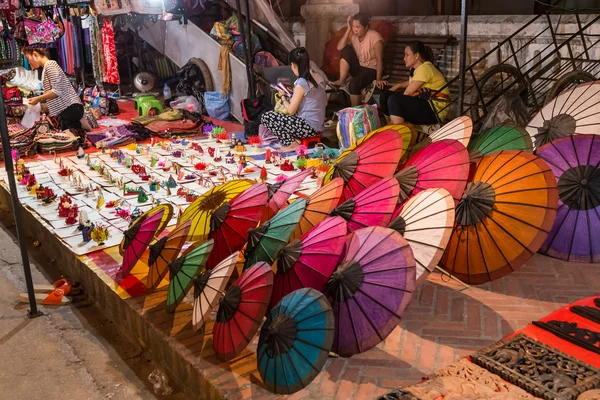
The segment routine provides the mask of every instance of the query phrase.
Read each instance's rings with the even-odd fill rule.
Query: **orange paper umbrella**
[[[476,165],[473,182],[468,184],[464,194],[456,209],[456,220],[451,238],[439,265],[463,281],[472,284],[481,284],[504,276],[517,269],[539,250],[552,227],[556,214],[558,202],[558,192],[555,178],[547,164],[541,159],[531,153],[509,150],[482,158]]]
[[[343,195],[344,200],[354,197],[373,184],[384,178],[390,177],[394,174],[402,154],[402,138],[395,130],[387,130],[371,137],[342,158],[338,158],[332,166],[324,179],[324,183],[328,183],[331,179],[339,177],[343,179],[345,183]]]
[[[180,252],[186,241],[189,231],[191,225],[191,221],[187,221],[178,226],[166,236],[155,242],[149,247],[150,253],[148,263],[150,268],[147,278],[147,287],[149,293],[153,292],[158,287],[169,271],[168,265],[178,257]]]
[[[315,192],[308,198],[306,207],[296,230],[292,236],[291,240],[298,239],[329,216],[330,212],[338,205],[342,194],[344,183],[341,178],[336,178]]]
[[[429,189],[415,195],[402,205],[398,216],[389,224],[389,228],[396,230],[407,240],[413,251],[417,269],[416,274],[418,286],[425,282],[429,273],[434,270],[442,256],[450,238],[455,218],[455,206],[452,196],[444,189]]]

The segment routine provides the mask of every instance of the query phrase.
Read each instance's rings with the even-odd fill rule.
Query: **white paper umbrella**
[[[570,136],[574,134],[597,134],[600,130],[600,81],[590,83],[584,83],[571,90],[564,92],[542,108],[535,117],[531,120],[526,129],[533,138],[534,150],[558,138]]]
[[[223,260],[214,269],[207,269],[194,279],[194,294],[193,317],[193,330],[197,331],[202,328],[208,319],[210,313],[218,309],[220,299],[225,293],[225,288],[231,276],[239,257],[239,252],[235,252]]]
[[[441,128],[429,135],[431,142],[439,141],[445,139],[451,139],[460,141],[466,148],[472,135],[473,127],[472,119],[467,116],[461,116],[447,123]]]
[[[416,263],[416,270],[417,286],[423,284],[430,272],[434,270],[443,254],[451,236],[455,216],[454,201],[450,193],[444,189],[428,189],[410,198],[403,206],[398,216],[388,226],[403,235],[412,248]]]

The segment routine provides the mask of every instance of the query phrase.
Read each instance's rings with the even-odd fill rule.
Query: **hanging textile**
[[[104,59],[104,83],[120,84],[120,80],[117,60],[113,25],[111,20],[105,18],[102,29],[102,43]]]
[[[220,49],[220,55],[218,63],[218,69],[222,74],[222,98],[226,98],[227,95],[231,88],[231,70],[230,66],[229,57],[230,49],[228,45],[222,45]]]
[[[82,39],[84,54],[84,61],[87,63],[92,64],[92,56],[91,49],[89,23],[91,17],[87,16],[81,19],[82,35]]]
[[[81,51],[82,47],[80,32],[78,28],[78,23],[71,23],[71,29],[73,41],[74,57],[74,65],[75,69],[81,69],[82,65],[82,56]],[[73,18],[77,19],[80,17],[75,17]]]
[[[89,21],[90,45],[94,77],[98,80],[103,80],[104,76],[104,71],[103,56],[102,49],[103,49],[100,30],[97,17],[90,14]]]

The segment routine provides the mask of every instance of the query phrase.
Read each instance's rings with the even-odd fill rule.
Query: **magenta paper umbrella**
[[[262,216],[261,223],[263,223],[269,220],[278,213],[288,200],[293,193],[298,189],[305,179],[313,173],[314,168],[308,168],[290,177],[283,181],[272,184],[268,184],[268,201]]]
[[[559,199],[557,215],[552,228],[546,240],[539,251],[552,257],[567,261],[594,263],[600,262],[600,135],[593,135],[575,135],[555,140],[538,149],[537,155],[545,161],[551,169],[557,180]]]
[[[345,219],[348,223],[348,231],[351,232],[365,227],[374,226],[387,226],[391,220],[400,192],[400,186],[398,182],[395,178],[388,178],[380,181],[370,186],[353,198],[347,200],[332,211],[330,216],[339,216]]]
[[[347,230],[346,221],[340,217],[329,217],[323,221],[300,238],[292,241],[281,251],[277,259],[277,267],[274,279],[273,293],[271,299],[271,308],[277,304],[283,297],[297,289],[306,288],[314,288],[322,293],[332,273],[337,266],[345,245]]]
[[[415,260],[409,244],[399,233],[388,228],[378,227],[371,227],[356,231],[347,237],[346,252],[343,260],[330,279],[325,292],[331,303],[335,318],[335,336],[332,350],[344,358],[369,350],[381,342],[394,330],[411,299],[415,286],[416,273]]]

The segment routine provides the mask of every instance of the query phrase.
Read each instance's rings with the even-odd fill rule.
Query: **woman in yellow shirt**
[[[427,99],[431,97],[450,99],[448,87],[441,90],[446,84],[446,80],[440,71],[432,64],[433,56],[432,50],[419,41],[415,41],[406,46],[404,58],[405,64],[413,71],[410,80],[395,85],[381,96],[380,107],[391,123],[398,124],[406,122],[417,125],[425,125],[438,124],[438,119],[443,122],[448,112],[448,103],[432,100],[434,110]]]

